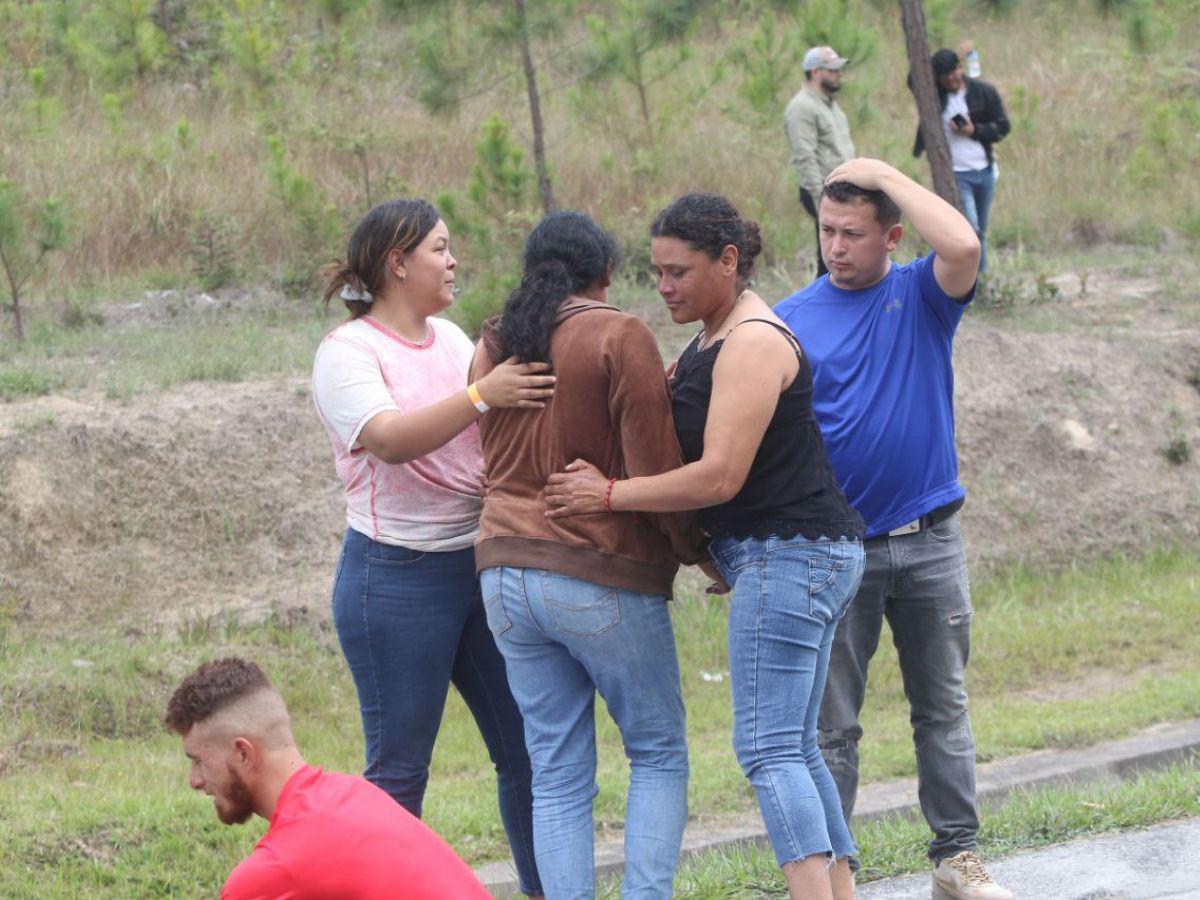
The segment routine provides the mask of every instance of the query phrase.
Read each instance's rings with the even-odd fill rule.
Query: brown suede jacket
[[[607,586],[669,596],[680,561],[691,565],[706,557],[706,539],[700,533],[692,513],[650,514],[626,512],[547,519],[542,492],[548,477],[576,458],[587,459],[611,477],[623,478],[659,474],[681,466],[681,453],[673,426],[669,390],[655,340],[648,326],[635,316],[603,303],[570,298],[562,304],[551,340],[550,359],[556,379],[555,394],[542,410],[492,409],[480,419],[480,428],[488,485],[475,552],[477,571],[496,565],[546,569]],[[495,367],[489,349],[497,346],[497,318],[484,323],[481,352],[477,352],[471,376],[475,380]]]

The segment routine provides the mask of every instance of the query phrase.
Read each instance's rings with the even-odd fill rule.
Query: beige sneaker
[[[994,883],[976,852],[967,850],[940,861],[933,871],[932,880],[932,900],[1014,900],[1014,893]]]

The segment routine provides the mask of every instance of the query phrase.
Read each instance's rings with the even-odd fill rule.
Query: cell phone
[[[958,128],[963,128],[967,123],[967,118],[961,114],[954,114],[951,120]]]

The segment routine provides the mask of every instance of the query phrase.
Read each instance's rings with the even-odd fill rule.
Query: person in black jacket
[[[979,236],[983,252],[980,265],[981,274],[986,268],[986,232],[995,189],[996,175],[993,146],[1010,132],[1010,125],[999,92],[990,83],[966,77],[956,52],[943,48],[932,55],[931,62],[941,103],[943,125],[959,189],[962,211]],[[918,157],[924,150],[924,136],[918,128],[913,154]]]

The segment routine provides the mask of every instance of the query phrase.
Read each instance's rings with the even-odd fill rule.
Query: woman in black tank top
[[[624,472],[602,473],[581,459],[550,479],[545,492],[550,516],[623,511],[663,512],[696,509],[711,540],[712,575],[731,587],[729,642],[734,711],[734,745],[740,763],[756,791],[771,842],[792,898],[850,898],[854,891],[848,858],[857,852],[844,819],[837,790],[816,744],[817,722],[834,632],[859,584],[864,567],[862,518],[848,505],[834,477],[812,409],[812,372],[801,346],[763,300],[747,287],[761,243],[757,224],[743,219],[725,197],[690,193],[661,212],[652,225],[652,260],[660,292],[676,324],[703,321],[704,329],[686,348],[673,371],[673,415],[686,465],[655,477],[623,478]]]

